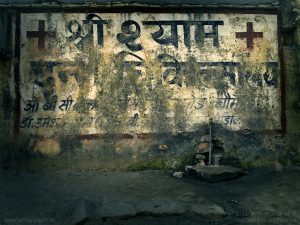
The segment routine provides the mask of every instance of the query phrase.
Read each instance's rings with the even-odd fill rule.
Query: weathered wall
[[[276,15],[250,14],[246,15],[228,14],[151,14],[147,13],[93,14],[52,14],[21,14],[21,55],[20,59],[21,101],[21,132],[28,132],[41,135],[76,134],[86,135],[91,134],[131,133],[135,134],[148,133],[171,133],[193,131],[198,123],[207,123],[210,118],[232,129],[248,128],[253,129],[280,129],[280,86]],[[44,39],[38,38],[34,32],[42,22],[47,33]],[[245,35],[247,30],[252,29],[253,35],[262,35],[251,40],[246,38],[235,37],[241,32]],[[265,123],[251,123],[257,119],[265,121]],[[260,114],[254,114],[256,109]]]
[[[55,156],[57,166],[70,167],[125,167],[129,161],[155,160],[156,166],[178,166],[185,160],[186,154],[194,151],[200,137],[206,134],[209,118],[213,118],[215,136],[223,141],[228,155],[241,159],[254,160],[267,152],[268,157],[278,156],[278,151],[284,151],[282,147],[283,140],[264,136],[260,132],[284,129],[284,113],[281,95],[280,56],[278,52],[277,15],[268,14],[204,13],[200,14],[192,13],[148,13],[22,13],[20,20],[21,29],[20,40],[21,51],[20,64],[20,110],[10,126],[18,129],[20,134],[30,136],[29,152],[34,153],[34,159],[40,153],[51,158]],[[294,14],[296,5],[287,4],[284,10],[283,24],[286,92],[287,120],[288,132],[299,131],[298,105],[299,97],[296,74],[299,70],[299,50],[293,45],[299,45],[299,25],[288,25],[290,20],[297,20]],[[237,38],[237,32],[247,32],[247,22],[251,22],[254,32],[261,32],[247,45],[246,38]],[[47,32],[45,39],[36,37],[39,27]],[[211,25],[201,26],[202,21],[211,21]],[[160,28],[158,24],[163,21],[170,21]],[[168,38],[172,34],[171,25],[175,23],[173,30],[173,38]],[[178,27],[178,40],[174,33]],[[156,162],[159,158],[168,160]],[[12,97],[15,91],[11,87]]]
[[[7,10],[0,9],[0,27],[3,32],[0,38],[0,81],[1,79],[0,86],[0,103],[1,107],[0,114],[0,123],[2,128],[6,128],[8,127],[3,125],[11,118],[12,110],[12,106],[10,96],[10,91],[9,84],[12,74],[10,70],[11,65],[10,61],[12,57],[12,18],[11,13]]]
[[[300,109],[300,93],[299,89],[300,85],[300,29],[300,1],[283,1],[283,18],[284,50],[285,72],[287,84],[286,83],[287,91],[287,126],[288,132],[300,132],[300,119],[299,115]]]
[[[0,57],[0,81],[1,79],[0,86],[0,150],[1,148],[0,155],[0,164],[4,164],[4,162],[9,161],[10,156],[12,148],[9,147],[13,145],[13,135],[12,137],[13,132],[12,125],[13,121],[14,107],[13,108],[14,103],[13,99],[11,95],[11,88],[9,84],[11,83],[11,64],[7,54],[9,51],[5,50]]]

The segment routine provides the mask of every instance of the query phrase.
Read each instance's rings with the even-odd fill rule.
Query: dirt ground
[[[191,224],[200,225],[204,224],[235,225],[243,224],[258,225],[276,224],[281,225],[300,225],[300,168],[289,168],[277,173],[270,169],[257,169],[248,171],[247,175],[233,181],[214,183],[207,183],[187,176],[182,179],[172,177],[171,171],[110,172],[93,170],[89,171],[63,170],[50,172],[38,171],[17,172],[10,170],[2,170],[0,180],[0,224],[59,224],[63,225],[72,224],[83,224],[90,225],[94,224],[117,225],[147,225],[162,224],[187,225]]]

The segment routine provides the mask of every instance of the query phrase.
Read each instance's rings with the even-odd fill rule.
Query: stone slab
[[[229,166],[222,166],[224,165],[216,166],[199,166],[197,165],[187,169],[187,173],[192,176],[196,177],[204,181],[213,182],[218,182],[236,179],[241,176],[245,174],[244,173],[241,169],[235,167]]]

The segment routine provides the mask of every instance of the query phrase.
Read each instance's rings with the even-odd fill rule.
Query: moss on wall
[[[294,47],[286,47],[284,48],[285,62],[285,70],[287,90],[286,105],[287,103],[287,126],[288,132],[299,132],[300,130],[300,120],[299,116],[300,110],[300,90],[299,92],[300,86],[300,66],[299,64],[300,50]]]
[[[74,109],[76,113],[83,116],[79,124],[89,124],[89,106],[90,80],[96,86],[97,92],[95,99],[97,111],[95,115],[95,126],[101,130],[103,134],[110,134],[109,139],[87,140],[78,140],[77,135],[85,132],[85,126],[78,126],[78,123],[69,123],[70,117],[66,115],[62,116],[60,127],[54,129],[54,135],[58,136],[62,134],[71,136],[71,138],[64,137],[59,140],[62,147],[59,157],[76,167],[84,166],[89,167],[92,163],[95,168],[110,167],[102,161],[110,161],[112,167],[121,165],[124,169],[128,165],[130,170],[147,169],[181,168],[190,162],[195,150],[195,144],[201,136],[208,134],[208,123],[196,124],[193,133],[186,136],[184,134],[188,126],[189,116],[186,112],[185,103],[183,99],[176,99],[173,105],[170,101],[170,91],[168,87],[168,80],[161,79],[162,68],[157,60],[145,53],[144,66],[145,78],[141,79],[140,71],[133,65],[123,63],[125,55],[104,54],[93,48],[92,39],[82,47],[82,54],[76,60],[79,91],[77,101]],[[275,134],[265,135],[254,131],[249,135],[240,134],[214,122],[214,135],[225,142],[226,155],[227,159],[237,159],[239,165],[244,167],[265,165],[269,165],[276,161],[285,163],[289,160],[293,161],[299,154],[297,138],[289,136],[285,140]],[[259,128],[275,128],[275,117],[267,115],[272,115],[272,110],[266,105],[259,105],[258,98],[263,101],[268,101],[260,90],[256,96],[252,95],[255,89],[245,80],[237,84],[236,94],[238,104],[235,111],[242,114],[245,119],[244,127]],[[233,81],[230,77],[223,79],[224,68],[216,68],[209,70],[204,74],[197,64],[197,60],[192,57],[188,57],[185,67],[181,68],[176,82],[202,90],[208,87],[213,87],[219,96],[227,93]],[[300,131],[299,110],[299,52],[298,48],[285,48],[286,75],[287,81],[287,113],[288,131]],[[140,113],[137,117],[147,119],[144,124],[154,135],[146,140],[138,140],[133,127],[131,133],[134,139],[126,140],[116,139],[116,134],[123,133],[129,125],[129,118],[136,115],[128,115],[129,109],[138,109]],[[8,120],[12,110],[11,105],[5,104],[8,90],[8,82],[6,74],[9,74],[9,63],[0,61],[1,89],[0,103],[6,109],[0,111],[0,122]],[[215,113],[214,105],[215,99],[211,98],[205,113],[209,117],[214,117]],[[239,69],[244,71],[251,70],[256,62],[254,61],[250,64],[243,64]],[[260,83],[260,78],[253,73],[251,82]],[[266,52],[263,56],[258,54],[257,57],[265,57],[270,53]],[[286,42],[294,45],[294,39]],[[287,13],[286,22],[291,15]],[[6,125],[1,127],[10,126],[10,120]]]

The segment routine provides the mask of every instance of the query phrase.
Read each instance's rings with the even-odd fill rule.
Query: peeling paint
[[[193,131],[196,124],[208,122],[209,117],[233,130],[245,127],[258,130],[280,129],[280,86],[277,29],[277,15],[249,14],[179,14],[115,13],[106,14],[38,13],[25,14],[21,15],[21,83],[21,120],[20,125],[22,132],[49,136],[61,133],[87,135],[93,134],[144,133],[168,133]],[[250,48],[246,39],[235,37],[238,32],[248,35],[249,23],[254,29],[254,35],[260,31],[264,37],[253,38]],[[44,38],[38,37],[41,33],[45,34]],[[257,119],[265,122],[258,124]],[[33,33],[38,29],[40,33]]]

